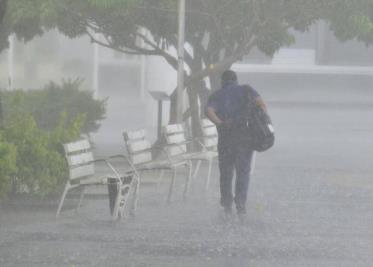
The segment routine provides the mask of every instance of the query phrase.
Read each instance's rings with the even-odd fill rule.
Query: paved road
[[[111,223],[108,216],[107,199],[87,200],[78,216],[67,211],[58,222],[54,220],[52,211],[2,212],[0,216],[0,266],[39,266],[160,266],[180,267],[199,266],[287,266],[373,266],[373,166],[372,162],[373,148],[373,107],[368,104],[360,105],[342,104],[328,106],[324,105],[272,105],[271,112],[277,127],[277,144],[271,151],[258,155],[255,176],[251,180],[248,204],[248,220],[243,226],[235,220],[224,224],[220,219],[216,178],[206,198],[199,188],[203,181],[203,169],[199,178],[194,184],[189,202],[184,203],[181,199],[181,180],[173,203],[169,205],[164,204],[166,183],[157,190],[152,186],[143,187],[137,218],[116,224]]]

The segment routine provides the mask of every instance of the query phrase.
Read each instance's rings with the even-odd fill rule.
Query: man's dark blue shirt
[[[247,93],[248,95],[247,88],[252,91],[251,94],[255,97],[260,96],[254,89],[249,86],[240,86],[237,82],[229,81],[224,84],[222,88],[213,93],[209,98],[207,103],[207,107],[213,108],[217,115],[221,120],[225,121],[229,120],[233,125],[239,125],[245,123],[247,118]]]

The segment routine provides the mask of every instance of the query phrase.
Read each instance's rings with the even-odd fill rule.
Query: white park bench
[[[180,160],[176,160],[169,158],[167,154],[165,154],[166,158],[164,159],[154,159],[152,156],[152,149],[159,149],[164,152],[163,148],[158,148],[154,147],[152,148],[149,142],[146,138],[145,130],[144,129],[136,131],[125,131],[123,135],[127,150],[128,155],[128,159],[130,163],[133,170],[139,178],[140,182],[143,171],[154,171],[159,170],[160,174],[158,179],[158,183],[162,178],[165,170],[168,170],[172,172],[172,176],[171,179],[167,198],[167,202],[171,202],[175,183],[177,168],[181,167],[185,167],[187,170],[187,174],[185,182],[184,193],[184,199],[188,192],[190,182],[191,178],[192,167],[190,161],[184,159]],[[136,202],[139,189],[137,187],[135,197],[135,202]],[[139,181],[138,187],[140,183]]]
[[[217,133],[215,125],[205,118],[201,123],[202,123],[203,136],[200,138],[196,138],[188,140],[186,137],[187,135],[185,130],[182,124],[171,124],[164,127],[164,133],[167,143],[167,150],[170,158],[187,160],[198,163],[197,164],[192,177],[194,180],[197,175],[202,161],[207,162],[208,166],[208,171],[207,176],[205,182],[205,191],[209,190],[208,189],[211,175],[212,165],[213,159],[217,157]],[[191,142],[197,141],[201,145],[202,149],[196,152],[188,152],[187,147],[188,143],[193,143]]]
[[[64,149],[68,167],[69,176],[67,181],[57,210],[56,217],[59,217],[61,210],[67,194],[72,188],[82,187],[77,208],[78,210],[81,205],[87,186],[102,185],[108,185],[109,181],[116,183],[116,195],[112,212],[113,219],[117,219],[122,217],[127,203],[131,187],[133,186],[136,180],[131,172],[127,172],[124,174],[120,174],[109,161],[109,159],[94,159],[89,140],[83,139],[75,142],[64,144]],[[105,163],[106,168],[110,170],[110,174],[98,174],[95,170],[95,164],[100,162]]]
[[[212,167],[212,163],[214,159],[218,157],[217,145],[218,143],[218,135],[216,127],[209,119],[201,119],[202,131],[202,137],[198,139],[199,143],[202,149],[200,153],[205,156],[203,160],[198,160],[197,165],[194,172],[194,177],[196,177],[200,167],[202,161],[207,161],[208,165],[208,171],[206,179],[205,188],[206,192],[208,190],[211,176]]]

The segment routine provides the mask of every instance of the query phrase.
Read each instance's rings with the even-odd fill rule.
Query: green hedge
[[[2,93],[3,116],[5,121],[11,118],[16,113],[27,113],[32,114],[37,124],[41,129],[49,131],[54,129],[57,125],[61,112],[66,112],[67,120],[71,120],[82,113],[87,117],[81,130],[82,132],[88,134],[97,131],[100,126],[100,121],[105,118],[106,106],[106,100],[97,100],[93,98],[91,92],[79,90],[82,81],[81,79],[71,80],[63,81],[61,85],[51,82],[41,90],[30,90],[26,91],[22,90],[8,91]]]
[[[98,129],[100,120],[104,118],[105,110],[105,101],[95,100],[90,93],[77,90],[80,82],[74,81],[72,82],[65,82],[61,85],[50,83],[44,90],[26,91],[19,90],[2,94],[3,118],[0,134],[0,197],[10,192],[11,188],[16,191],[12,193],[26,192],[34,195],[45,196],[59,191],[67,180],[67,167],[61,144],[78,139],[82,133],[88,133]],[[15,186],[11,186],[12,181]]]
[[[9,192],[11,187],[11,180],[12,176],[16,171],[16,149],[14,145],[8,143],[8,142],[4,141],[2,136],[0,136],[0,198],[2,198],[5,194]]]

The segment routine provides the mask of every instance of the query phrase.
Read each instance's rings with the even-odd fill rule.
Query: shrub
[[[13,180],[17,192],[25,191],[32,194],[43,196],[56,192],[64,185],[68,174],[62,144],[78,139],[82,133],[89,133],[99,128],[99,121],[104,118],[105,110],[105,101],[95,100],[90,92],[79,91],[80,80],[62,82],[62,85],[51,83],[42,90],[28,91],[19,90],[2,93],[3,118],[0,133],[0,197],[9,192]]]
[[[15,173],[16,169],[16,149],[13,145],[6,142],[5,143],[3,139],[0,135],[0,198],[4,196],[7,192],[9,192],[11,185],[11,178],[14,173]]]
[[[67,176],[66,165],[61,146],[62,143],[78,138],[80,134],[80,128],[84,121],[84,116],[79,116],[69,124],[66,120],[66,115],[62,113],[57,126],[53,131],[49,132],[44,131],[37,127],[35,120],[30,114],[21,113],[14,116],[10,122],[9,120],[3,130],[3,134],[7,142],[15,147],[16,151],[16,164],[17,168],[13,174],[16,179],[17,185],[25,185],[27,189],[28,193],[44,196],[54,192],[63,184]]]
[[[85,123],[82,127],[81,132],[87,134],[97,131],[100,126],[100,121],[105,118],[106,106],[106,100],[97,100],[93,98],[91,92],[79,90],[82,81],[81,79],[63,81],[61,85],[51,82],[41,90],[28,90],[30,91],[17,90],[9,92],[4,92],[2,97],[4,116],[5,122],[18,113],[30,113],[34,118],[38,127],[44,130],[49,131],[53,130],[57,125],[61,113],[66,111],[66,120],[70,121],[82,114],[86,115]]]

